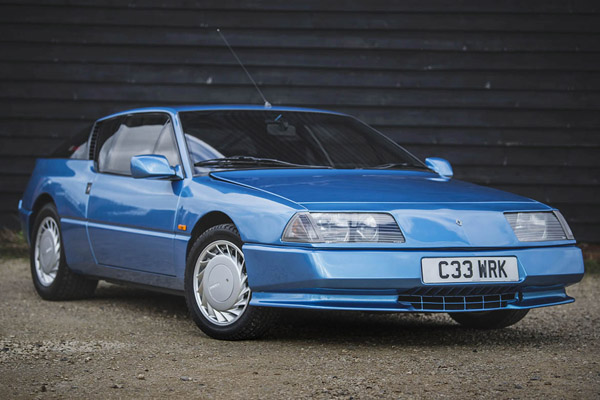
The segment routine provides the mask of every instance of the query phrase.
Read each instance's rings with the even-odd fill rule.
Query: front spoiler
[[[431,308],[414,306],[409,302],[400,301],[401,296],[397,295],[333,294],[289,293],[277,293],[257,292],[253,293],[250,304],[254,306],[315,309],[369,311],[398,312],[468,312],[487,311],[505,309],[528,309],[572,303],[576,300],[567,295],[564,288],[538,292],[519,292],[519,299],[505,305],[507,306],[461,309],[441,307]]]

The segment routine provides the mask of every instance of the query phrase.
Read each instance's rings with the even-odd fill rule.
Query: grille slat
[[[409,304],[416,310],[423,311],[443,311],[488,310],[505,308],[509,303],[517,301],[517,292],[512,292],[508,293],[485,294],[460,296],[454,295],[438,296],[407,294],[398,296],[398,302]],[[485,288],[489,291],[495,288]]]
[[[450,287],[438,286],[417,287],[404,293],[410,295],[429,296],[460,296],[485,295],[496,295],[508,293],[515,293],[519,291],[518,286],[512,285],[465,285],[461,286],[454,286]]]

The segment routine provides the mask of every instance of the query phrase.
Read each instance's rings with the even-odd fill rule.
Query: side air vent
[[[101,123],[97,122],[94,126],[93,130],[90,137],[89,144],[89,160],[93,160],[95,156],[96,146],[98,138],[98,134]]]

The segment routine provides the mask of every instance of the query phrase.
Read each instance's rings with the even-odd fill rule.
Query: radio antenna
[[[216,29],[216,30],[232,54],[246,74],[263,100],[265,108],[271,108],[271,103],[269,103],[249,72],[246,68],[229,43],[219,28]]]

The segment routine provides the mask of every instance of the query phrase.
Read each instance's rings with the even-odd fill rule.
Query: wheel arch
[[[41,209],[47,204],[54,204],[56,207],[56,204],[53,198],[50,194],[44,192],[39,195],[36,199],[32,208],[32,212],[28,222],[29,228],[29,236],[33,235],[33,225],[38,214]]]
[[[196,223],[193,228],[191,232],[190,240],[188,242],[186,252],[186,259],[196,239],[203,233],[207,230],[214,226],[225,224],[232,224],[237,227],[233,220],[229,216],[223,212],[219,211],[212,211],[202,216]]]

